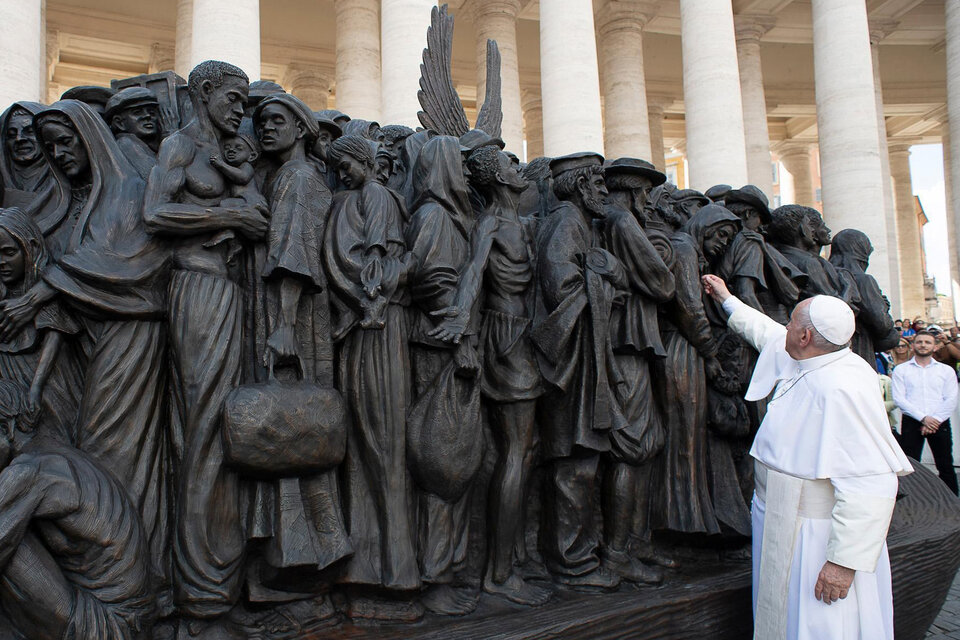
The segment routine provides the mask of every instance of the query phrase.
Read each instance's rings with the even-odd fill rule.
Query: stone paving
[[[927,640],[960,640],[960,573],[958,573],[945,601],[940,613],[931,627],[926,637]]]

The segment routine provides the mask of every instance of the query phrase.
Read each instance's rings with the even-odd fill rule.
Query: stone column
[[[890,143],[889,148],[889,158],[895,203],[898,238],[897,252],[899,253],[900,277],[900,310],[893,309],[896,316],[913,317],[924,314],[924,276],[921,256],[919,251],[921,230],[915,212],[909,160],[911,144],[907,143]]]
[[[792,203],[815,208],[815,191],[813,185],[810,145],[805,143],[787,143],[778,147],[779,161],[790,175],[793,183],[793,192]],[[787,200],[782,197],[782,203],[787,204]],[[785,195],[781,191],[781,196]]]
[[[720,183],[738,186],[748,183],[748,177],[739,71],[731,0],[680,0],[684,97],[690,186],[701,191]]]
[[[192,7],[190,58],[190,68],[205,60],[220,60],[236,65],[245,71],[251,81],[259,79],[261,74],[260,19],[260,0],[193,0]]]
[[[735,20],[737,53],[739,66],[748,177],[750,183],[761,189],[771,201],[773,196],[772,165],[760,50],[760,39],[773,25],[773,19],[753,18],[746,16],[738,16]]]
[[[192,67],[191,47],[192,41],[193,0],[178,0],[177,4],[176,25],[175,58],[174,71],[186,80]]]
[[[415,128],[420,125],[417,115],[420,107],[417,95],[419,90],[420,66],[432,9],[437,3],[433,0],[381,0],[381,124],[400,124]]]
[[[602,116],[592,0],[540,0],[540,44],[541,92],[543,108],[544,149],[546,156],[555,157],[578,151],[604,152]]]
[[[336,69],[335,84],[337,109],[355,118],[379,121],[381,114],[381,56],[378,0],[335,0],[336,24]]]
[[[471,7],[476,35],[477,85],[477,109],[479,110],[484,100],[486,88],[486,74],[487,40],[496,40],[501,56],[501,82],[503,119],[501,129],[501,138],[505,141],[506,149],[518,154],[522,153],[523,131],[523,114],[522,110],[517,47],[516,21],[520,6],[520,0],[473,0]]]
[[[4,79],[0,85],[0,109],[6,109],[10,103],[23,100],[43,102],[46,97],[46,68],[45,25],[42,12],[42,0],[2,0],[0,4],[0,23],[3,29],[3,36],[0,40],[0,78]]]
[[[812,0],[815,78],[824,218],[834,231],[854,227],[866,233],[875,247],[870,266],[870,272],[883,290],[889,292],[894,281],[888,253],[896,247],[889,247],[883,195],[883,182],[875,91],[865,2],[861,0]]]
[[[526,154],[526,161],[544,156],[543,116],[542,102],[538,90],[524,89],[522,96],[522,105],[525,127],[525,138],[527,143]]]
[[[960,231],[960,4],[954,0],[948,0],[945,4],[947,76],[947,101],[948,123],[944,128],[943,147],[945,170],[945,183],[948,191],[946,204],[948,219],[953,221],[953,231],[949,233],[952,243],[950,249],[952,261],[957,259],[956,233]],[[960,318],[960,269],[956,273],[953,289],[953,299],[958,318]]]
[[[150,73],[174,70],[175,66],[175,47],[165,44],[156,42],[151,45],[150,58],[148,68]]]
[[[628,0],[607,0],[599,6],[596,14],[598,53],[604,116],[604,145],[609,158],[625,156],[647,159],[651,156],[651,146],[643,60],[643,27],[656,11],[654,5]]]
[[[960,318],[960,244],[957,239],[957,233],[960,228],[958,221],[957,211],[954,207],[952,182],[951,139],[948,119],[941,124],[946,220],[950,275],[950,291],[953,302],[955,321]]]
[[[889,249],[891,277],[892,281],[901,283],[901,289],[905,281],[900,272],[900,258],[902,254],[897,247],[903,246],[898,240],[898,222],[903,219],[892,187],[890,159],[888,147],[886,125],[883,107],[883,99],[879,60],[879,42],[897,26],[895,22],[870,19],[868,23],[870,31],[871,54],[878,127],[884,207],[887,225],[887,241]],[[888,294],[893,313],[897,314],[902,304],[900,292],[895,285]]]
[[[316,111],[327,109],[330,91],[333,80],[332,74],[327,70],[317,67],[315,63],[291,63],[285,75],[285,86],[291,93],[302,100],[312,109]]]
[[[656,99],[649,99],[647,104],[648,112],[648,121],[650,133],[650,141],[651,155],[650,160],[659,171],[664,172],[666,167],[663,131],[664,109],[664,102]]]

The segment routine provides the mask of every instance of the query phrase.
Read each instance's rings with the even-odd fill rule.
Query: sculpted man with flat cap
[[[751,450],[756,466],[756,488],[752,506],[753,536],[755,640],[845,640],[893,638],[893,615],[890,567],[885,541],[897,494],[898,477],[913,470],[891,433],[872,367],[848,348],[856,326],[853,313],[843,299],[819,294],[797,305],[786,328],[731,295],[722,279],[709,275],[703,277],[703,287],[728,313],[728,326],[761,352],[745,399],[751,401],[773,394]]]

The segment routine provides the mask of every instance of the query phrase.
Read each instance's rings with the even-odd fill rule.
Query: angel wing
[[[486,75],[486,85],[484,101],[477,118],[476,128],[483,131],[493,137],[501,136],[502,114],[501,71],[501,55],[496,41],[488,39],[487,44]]]
[[[462,104],[454,86],[452,75],[453,18],[448,14],[448,7],[445,3],[442,7],[433,7],[431,14],[431,24],[427,31],[427,46],[424,50],[418,98],[423,110],[418,112],[418,118],[423,126],[442,135],[461,136],[470,129]]]

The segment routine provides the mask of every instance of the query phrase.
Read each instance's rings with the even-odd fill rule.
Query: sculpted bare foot
[[[424,611],[422,606],[415,601],[407,600],[360,596],[351,596],[343,613],[350,618],[398,622],[415,622],[422,618]]]
[[[529,606],[540,606],[549,601],[553,595],[553,591],[549,588],[537,586],[525,581],[518,574],[511,574],[503,583],[496,583],[490,575],[485,578],[483,587],[486,592],[519,604]]]
[[[441,584],[432,586],[425,591],[422,597],[422,603],[429,611],[441,615],[459,616],[468,614],[474,611],[477,607],[479,596],[465,589],[455,589],[449,585]]]

